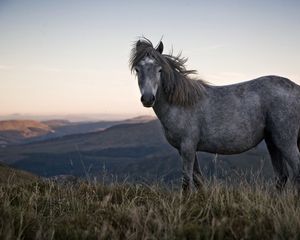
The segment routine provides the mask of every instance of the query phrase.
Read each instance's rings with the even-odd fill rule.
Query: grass
[[[25,171],[15,169],[1,163],[0,164],[0,183],[2,183],[4,182],[13,184],[22,182],[20,183],[24,184],[25,183],[31,183],[37,181],[38,181],[39,178],[35,175],[29,173]]]
[[[88,183],[83,181],[75,183],[60,184],[53,182],[43,182],[37,181],[16,183],[16,182],[7,181],[0,184],[0,239],[7,239],[300,239],[300,200],[290,189],[280,195],[273,191],[273,187],[257,184],[253,186],[243,182],[237,186],[215,183],[207,184],[201,191],[182,197],[178,190],[170,190],[165,187],[157,186],[117,184],[105,185],[98,183]]]

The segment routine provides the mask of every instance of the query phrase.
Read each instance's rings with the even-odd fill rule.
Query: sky
[[[0,0],[0,115],[19,113],[20,114],[98,114],[126,116],[146,115],[153,114],[153,110],[142,107],[136,77],[130,73],[128,61],[133,42],[141,35],[150,39],[155,46],[162,37],[166,54],[173,49],[174,53],[182,52],[183,56],[188,57],[187,68],[198,70],[198,76],[215,85],[226,85],[251,79],[264,75],[280,75],[300,84],[300,0],[257,0],[247,1],[243,0],[203,1],[148,1],[119,1],[33,0]]]

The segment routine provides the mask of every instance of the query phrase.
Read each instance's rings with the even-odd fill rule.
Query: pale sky
[[[300,84],[300,0],[259,0],[245,1],[241,0],[207,1],[106,1],[20,0],[0,0],[0,114],[67,114],[94,113],[135,115],[152,114],[152,110],[143,108],[139,100],[140,96],[136,78],[129,72],[128,59],[132,44],[138,37],[144,35],[156,45],[162,36],[167,54],[173,47],[175,53],[182,51],[183,56],[189,57],[188,68],[197,69],[200,77],[215,85],[228,84],[247,80],[268,74],[285,76]]]

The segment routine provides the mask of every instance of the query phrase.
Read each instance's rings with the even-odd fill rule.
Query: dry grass
[[[97,183],[90,183],[82,182],[71,184],[59,184],[52,182],[35,182],[26,184],[6,183],[0,184],[0,233],[1,239],[300,239],[300,200],[290,189],[281,194],[274,193],[272,187],[266,186],[262,187],[258,184],[251,186],[245,182],[236,187],[215,183],[205,186],[203,190],[182,198],[179,191],[157,186],[114,184],[107,186]]]
[[[40,178],[35,175],[31,174],[25,171],[14,169],[0,163],[0,184],[4,182],[6,182],[6,184],[14,184],[19,183],[26,184],[38,181],[39,179]]]

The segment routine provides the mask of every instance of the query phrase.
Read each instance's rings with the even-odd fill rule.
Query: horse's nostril
[[[145,101],[144,96],[143,94],[141,97],[141,102],[144,102]]]
[[[154,102],[155,100],[155,96],[153,94],[151,97],[151,101]]]

